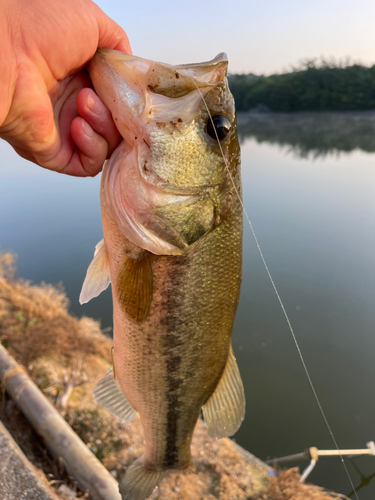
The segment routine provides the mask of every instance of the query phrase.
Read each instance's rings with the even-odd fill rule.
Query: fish
[[[228,87],[226,55],[222,53],[209,62],[177,65],[156,62],[116,51],[100,49],[87,66],[95,91],[109,109],[123,140],[103,167],[100,194],[103,240],[97,245],[81,291],[80,302],[85,303],[98,295],[111,284],[113,303],[113,367],[94,389],[93,396],[101,406],[123,421],[128,423],[139,413],[145,436],[145,452],[126,471],[118,486],[123,500],[144,500],[168,473],[175,470],[194,470],[190,449],[193,432],[202,411],[209,435],[218,438],[233,435],[241,425],[245,411],[244,389],[231,344],[232,329],[239,299],[242,269],[242,225],[240,151],[237,135],[234,99]]]

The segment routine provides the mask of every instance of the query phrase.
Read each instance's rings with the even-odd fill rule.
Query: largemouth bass
[[[88,67],[96,92],[109,108],[123,140],[106,164],[102,175],[100,199],[104,239],[97,245],[94,258],[88,269],[80,299],[83,304],[112,284],[114,316],[113,356],[114,367],[96,387],[93,394],[97,402],[114,415],[128,423],[138,411],[144,429],[146,446],[144,455],[130,466],[120,484],[120,491],[124,500],[146,499],[169,470],[192,468],[190,445],[195,425],[202,409],[210,436],[222,437],[234,434],[243,420],[245,407],[243,386],[231,346],[231,334],[240,291],[242,256],[242,210],[238,194],[240,190],[240,152],[237,137],[234,101],[227,84],[227,60],[224,53],[207,63],[172,66],[113,51],[99,50]]]

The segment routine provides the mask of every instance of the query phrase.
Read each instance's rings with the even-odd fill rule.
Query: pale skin
[[[99,47],[132,53],[125,32],[90,0],[0,0],[0,137],[10,143],[19,155],[47,169],[75,176],[94,176],[100,172],[105,159],[109,157],[121,140],[108,109],[93,91],[89,76],[83,68]]]

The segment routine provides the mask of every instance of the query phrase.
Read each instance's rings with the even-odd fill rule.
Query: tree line
[[[314,61],[306,61],[302,66],[284,74],[275,74],[268,76],[257,76],[253,74],[234,74],[229,76],[229,85],[236,102],[237,111],[247,111],[262,106],[271,111],[287,112],[296,111],[331,111],[364,110],[375,109],[375,65],[368,67],[358,64],[343,66],[339,64],[322,62],[318,64]]]

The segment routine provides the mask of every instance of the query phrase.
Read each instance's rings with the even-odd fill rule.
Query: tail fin
[[[150,471],[145,468],[142,456],[130,466],[121,480],[119,486],[120,492],[123,500],[144,500],[150,496],[155,488],[170,471]]]

